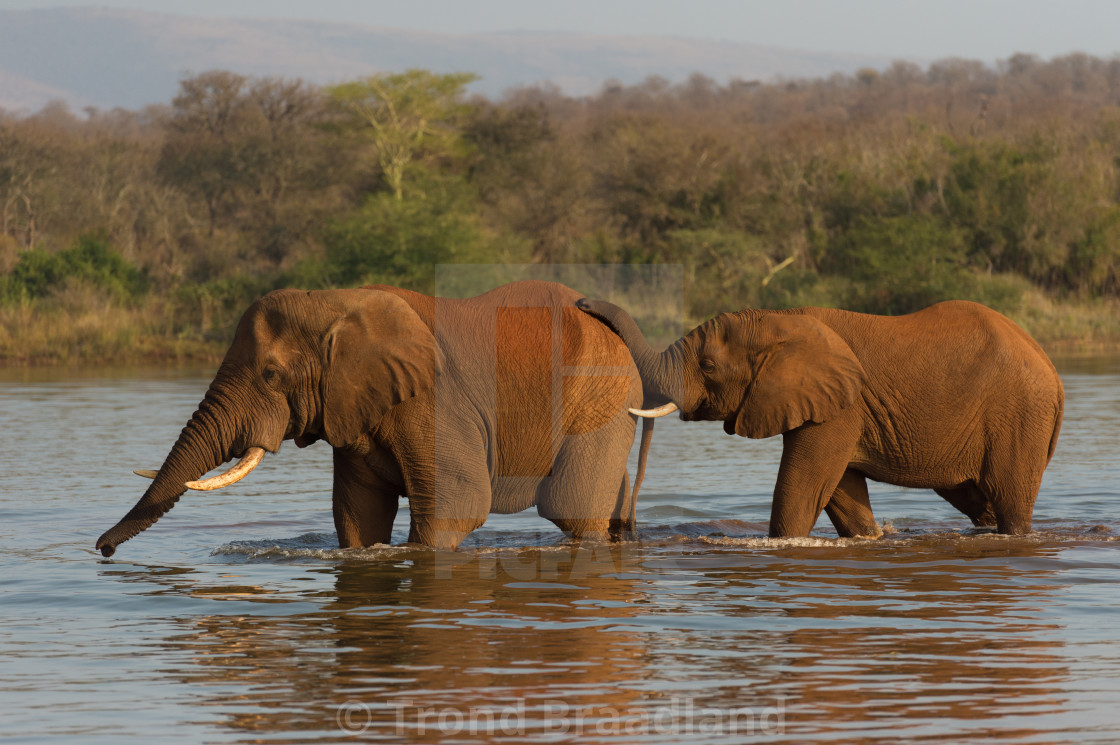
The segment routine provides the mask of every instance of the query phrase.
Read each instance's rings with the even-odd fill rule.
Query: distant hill
[[[0,107],[10,111],[33,112],[52,99],[61,99],[77,110],[85,106],[135,108],[172,99],[181,75],[222,68],[250,75],[296,77],[319,83],[337,82],[380,71],[397,71],[418,67],[440,72],[475,72],[483,77],[471,90],[496,98],[511,87],[552,82],[571,95],[595,94],[608,79],[631,85],[655,75],[677,83],[697,71],[723,83],[731,79],[762,80],[827,76],[864,67],[883,68],[891,62],[885,57],[787,50],[725,41],[673,37],[617,36],[522,32],[451,35],[335,23],[260,19],[220,19],[102,8],[56,8],[0,12]]]

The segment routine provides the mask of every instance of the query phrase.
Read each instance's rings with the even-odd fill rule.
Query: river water
[[[330,511],[330,451],[323,443],[302,451],[288,444],[246,480],[221,492],[189,493],[163,520],[103,561],[93,542],[131,507],[145,486],[130,470],[157,467],[205,390],[211,371],[88,373],[7,371],[0,374],[3,445],[0,449],[0,740],[7,742],[545,742],[846,743],[913,742],[1116,743],[1120,736],[1120,358],[1058,361],[1068,393],[1064,430],[1038,499],[1032,535],[1014,538],[974,532],[965,518],[932,493],[871,484],[872,507],[888,532],[881,540],[838,540],[824,516],[809,540],[769,540],[764,537],[781,438],[758,442],[724,435],[720,425],[660,420],[639,511],[639,543],[574,547],[534,512],[492,517],[456,554],[401,546],[338,551]],[[407,533],[407,503],[402,502],[394,541]]]

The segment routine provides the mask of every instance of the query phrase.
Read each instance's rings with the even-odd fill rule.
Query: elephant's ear
[[[434,336],[417,314],[404,300],[390,293],[355,289],[342,316],[331,325],[322,340],[323,376],[323,434],[331,445],[337,447],[352,443],[362,435],[372,430],[391,407],[433,388],[437,371],[437,359]]]
[[[808,422],[823,423],[858,400],[865,378],[865,372],[849,346],[829,327],[812,316],[767,314],[758,323],[756,339],[760,339],[762,346],[754,351],[753,374],[735,421],[735,432],[743,437],[764,438],[794,429]]]

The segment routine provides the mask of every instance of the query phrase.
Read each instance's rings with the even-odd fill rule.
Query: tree
[[[344,159],[328,142],[332,137],[324,131],[325,100],[318,89],[301,81],[273,78],[251,79],[230,72],[212,71],[184,79],[174,102],[158,167],[164,180],[205,204],[208,219],[205,243],[213,248],[218,231],[228,231],[228,241],[248,247],[253,257],[275,265],[283,261],[319,218],[319,206],[341,187],[332,182],[346,179],[346,169],[329,167]]]
[[[405,175],[411,163],[454,154],[461,146],[461,138],[455,125],[467,107],[461,102],[464,87],[478,78],[472,74],[440,74],[414,69],[402,73],[380,74],[328,88],[328,93],[341,109],[363,127],[373,142],[379,168],[388,188],[397,200],[403,199]]]
[[[225,71],[213,71],[183,79],[180,83],[180,92],[172,101],[173,110],[168,126],[168,134],[158,166],[160,174],[169,182],[202,199],[206,206],[208,217],[208,237],[213,237],[222,211],[227,208],[231,192],[242,171],[242,155],[236,134],[241,125],[245,102],[241,94],[248,81],[245,76]]]
[[[62,149],[49,130],[27,121],[0,120],[0,235],[11,236],[25,249],[35,245],[41,227],[39,219],[47,200],[43,199],[43,183],[48,176],[59,169],[62,161]]]

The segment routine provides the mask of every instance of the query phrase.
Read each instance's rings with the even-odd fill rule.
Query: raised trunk
[[[217,397],[211,389],[183,430],[161,467],[155,479],[138,502],[115,526],[104,533],[95,545],[105,557],[112,556],[117,546],[151,526],[175,504],[186,489],[186,482],[194,480],[228,460],[233,446],[230,432],[223,432],[222,419],[214,414],[219,408],[215,401]]]
[[[624,310],[608,302],[584,298],[577,301],[577,307],[598,318],[611,327],[627,346],[642,378],[644,395],[644,407],[649,408],[671,402],[681,406],[682,377],[684,370],[685,340],[680,338],[660,354],[651,348],[631,316]]]

